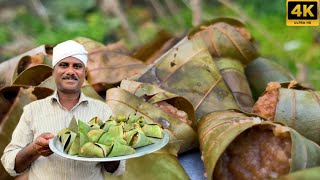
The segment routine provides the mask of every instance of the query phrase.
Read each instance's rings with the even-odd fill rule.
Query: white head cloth
[[[53,49],[52,67],[54,67],[57,63],[63,59],[71,56],[76,58],[83,62],[84,65],[86,66],[88,58],[88,53],[85,49],[84,46],[72,40],[68,40],[68,41],[63,42],[55,46]]]

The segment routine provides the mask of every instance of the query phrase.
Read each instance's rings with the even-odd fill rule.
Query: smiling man
[[[62,129],[68,126],[73,116],[77,119],[87,122],[93,117],[97,116],[104,120],[108,119],[111,114],[111,110],[105,103],[85,96],[81,91],[82,84],[84,83],[86,72],[86,66],[88,58],[87,52],[82,45],[74,41],[69,40],[61,43],[54,47],[52,64],[53,68],[53,75],[57,89],[52,96],[30,103],[24,107],[24,111],[17,126],[12,135],[12,139],[4,151],[1,161],[6,170],[13,176],[28,172],[29,176],[29,180],[38,179],[60,179],[104,179],[103,172],[105,171],[115,175],[121,175],[125,170],[125,161],[118,161],[102,163],[76,161],[63,158],[53,153],[49,147],[49,140]]]

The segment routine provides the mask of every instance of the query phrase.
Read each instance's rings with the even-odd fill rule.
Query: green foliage
[[[100,12],[96,12],[87,15],[85,19],[79,19],[75,20],[65,19],[59,21],[59,23],[54,28],[46,30],[40,34],[36,37],[37,43],[41,44],[45,44],[49,43],[54,44],[68,39],[72,39],[81,36],[90,38],[101,42],[107,33],[116,29],[119,28],[120,24],[119,20],[115,18],[105,18]]]
[[[10,37],[10,35],[9,30],[4,27],[0,26],[0,45],[5,43],[5,42],[9,41]]]

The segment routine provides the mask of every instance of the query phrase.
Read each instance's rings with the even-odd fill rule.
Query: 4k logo
[[[318,26],[319,24],[319,0],[303,0],[305,1],[299,0],[301,1],[293,0],[287,0],[286,22],[287,26]]]

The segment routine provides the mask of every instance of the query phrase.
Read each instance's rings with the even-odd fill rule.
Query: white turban
[[[84,65],[86,66],[88,58],[88,53],[85,49],[84,46],[72,40],[68,40],[68,41],[63,42],[55,46],[53,49],[52,67],[54,67],[57,63],[63,59],[71,56],[76,58],[83,62]]]

